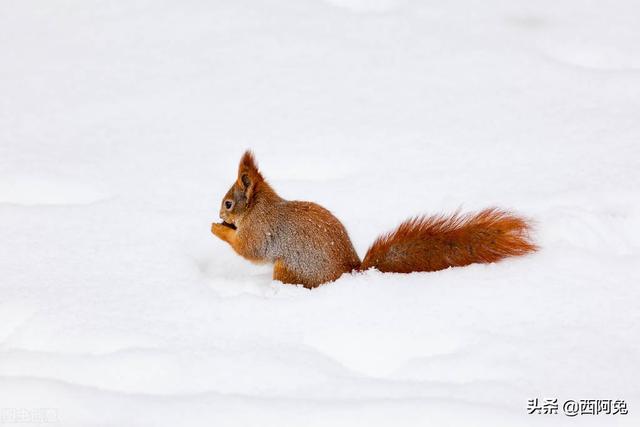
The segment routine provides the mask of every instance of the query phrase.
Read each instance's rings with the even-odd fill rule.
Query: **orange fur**
[[[223,199],[219,213],[224,222],[212,224],[211,232],[229,245],[241,256],[255,262],[270,262],[274,264],[273,278],[284,283],[300,284],[310,288],[336,279],[345,273],[374,267],[383,272],[435,271],[452,266],[461,266],[476,262],[494,262],[508,256],[524,255],[537,249],[527,238],[529,226],[526,220],[498,209],[487,209],[476,215],[420,217],[408,220],[393,232],[378,238],[369,250],[361,264],[348,235],[340,221],[327,210],[315,203],[285,200],[278,195],[264,179],[257,166],[253,154],[248,151],[241,157],[236,180]]]
[[[527,221],[510,213],[494,208],[488,208],[477,214],[442,216],[420,217],[410,219],[401,224],[396,230],[378,238],[367,252],[361,267],[363,270],[374,267],[380,271],[406,273],[416,271],[434,271],[456,266],[463,266],[473,263],[489,263],[498,261],[506,257],[523,255],[535,251],[537,247],[527,238],[530,226]]]

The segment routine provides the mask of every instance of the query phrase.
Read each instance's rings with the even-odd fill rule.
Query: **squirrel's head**
[[[255,200],[256,195],[261,186],[266,184],[256,165],[255,159],[251,151],[246,151],[240,161],[237,178],[221,202],[220,217],[225,223],[233,228],[237,228],[242,219]]]

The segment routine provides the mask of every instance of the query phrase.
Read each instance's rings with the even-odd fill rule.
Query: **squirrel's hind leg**
[[[273,280],[278,280],[285,284],[294,284],[298,285],[300,284],[307,288],[317,287],[320,284],[313,283],[297,274],[291,269],[286,266],[284,262],[280,260],[276,260],[273,271]]]

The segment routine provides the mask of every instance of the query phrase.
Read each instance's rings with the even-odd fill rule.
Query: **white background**
[[[54,408],[60,425],[371,426],[638,425],[640,410],[640,47],[640,4],[636,1],[398,1],[394,0],[210,1],[1,0],[0,5],[0,409]],[[252,266],[209,233],[222,197],[234,179],[238,160],[245,148],[252,148],[266,177],[283,197],[320,202],[344,222],[361,257],[374,238],[413,214],[476,210],[491,205],[512,209],[535,220],[539,254],[494,264],[407,275],[363,272],[312,291],[271,281],[270,266]],[[627,416],[527,415],[527,398],[625,399],[630,407]]]

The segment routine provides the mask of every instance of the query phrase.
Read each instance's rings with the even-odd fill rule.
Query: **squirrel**
[[[475,263],[491,263],[510,256],[524,255],[536,251],[537,247],[529,238],[530,224],[528,220],[497,208],[486,209],[476,214],[423,216],[408,219],[393,231],[377,238],[361,262],[344,226],[331,212],[315,203],[300,201],[289,201],[280,197],[266,181],[259,170],[252,152],[246,151],[240,161],[236,180],[222,200],[220,212],[221,223],[213,223],[211,229],[213,234],[229,244],[239,255],[253,262],[270,262],[274,264],[273,279],[286,284],[300,284],[309,289],[337,279],[344,273],[374,268],[382,272],[410,273],[435,271]]]

